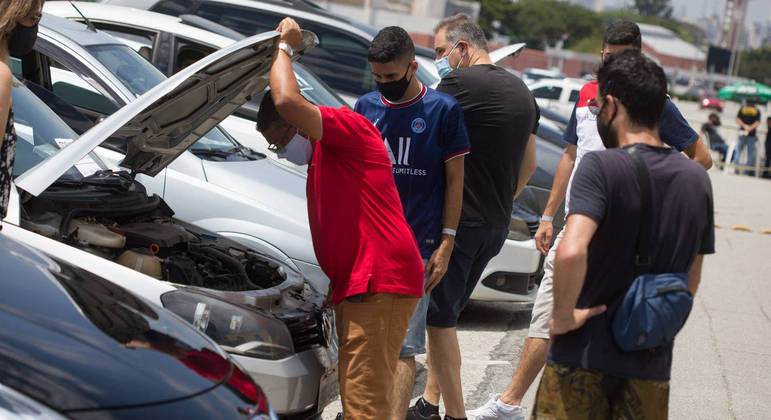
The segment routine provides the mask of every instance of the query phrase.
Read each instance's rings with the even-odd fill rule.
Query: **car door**
[[[561,86],[550,83],[545,83],[541,82],[538,86],[533,88],[532,92],[539,106],[549,108],[559,112],[558,104],[563,90]]]

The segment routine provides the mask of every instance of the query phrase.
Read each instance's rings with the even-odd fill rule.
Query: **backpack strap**
[[[652,261],[652,238],[653,217],[652,194],[652,184],[648,167],[638,150],[632,145],[624,148],[634,160],[640,192],[641,205],[640,210],[640,224],[635,258],[636,274],[638,276],[649,272]]]

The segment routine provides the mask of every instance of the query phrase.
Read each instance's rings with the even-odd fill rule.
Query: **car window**
[[[322,26],[306,22],[303,26],[317,35],[319,39],[319,45],[307,52],[300,62],[307,66],[333,89],[358,95],[362,95],[377,88],[367,58],[369,44],[363,40],[343,32],[339,32]]]
[[[553,100],[557,100],[560,96],[562,91],[562,87],[548,86],[542,86],[537,88],[532,91],[533,95],[537,98]]]
[[[191,2],[188,0],[164,0],[159,2],[150,9],[151,11],[177,16],[184,13],[187,13]]]
[[[579,99],[580,95],[580,91],[578,90],[572,90],[569,97],[568,102],[573,103],[577,102]]]
[[[134,94],[138,96],[149,90],[163,81],[165,77],[162,73],[146,60],[144,60],[129,47],[125,45],[119,45],[112,44],[108,45],[96,45],[85,47],[91,54],[114,75]]]
[[[92,21],[95,27],[122,41],[136,51],[144,58],[151,63],[153,50],[158,34],[157,32],[119,24],[115,23],[109,23],[96,21]],[[83,19],[74,19],[82,23]]]
[[[216,51],[216,49],[202,44],[177,37],[176,40],[174,59],[174,71],[175,73]]]
[[[58,116],[30,91],[22,85],[15,82],[12,92],[14,115],[14,125],[17,135],[16,153],[13,169],[13,177],[17,176],[25,172],[47,158],[56,154],[61,148],[65,147],[78,137]],[[105,168],[93,154],[89,154],[74,167],[69,169],[61,178],[65,179],[78,179],[97,170]]]
[[[218,4],[202,3],[195,12],[195,14],[246,35],[251,35],[276,29],[283,17],[249,8]]]

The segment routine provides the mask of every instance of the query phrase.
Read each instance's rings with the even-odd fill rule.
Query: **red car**
[[[701,95],[699,101],[699,105],[701,109],[710,108],[717,110],[718,112],[722,112],[724,104],[724,100],[718,99],[716,92],[712,91],[708,91]]]

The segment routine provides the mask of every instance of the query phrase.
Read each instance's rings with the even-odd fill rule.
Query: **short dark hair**
[[[489,51],[486,37],[481,27],[466,14],[458,13],[458,14],[445,18],[438,23],[434,29],[434,34],[445,28],[445,36],[448,43],[454,46],[457,42],[461,40],[465,41],[474,48],[480,50]]]
[[[666,77],[663,69],[650,59],[645,56],[640,50],[630,49],[614,55],[598,70],[599,93],[603,98],[607,95],[611,95],[623,104],[627,111],[631,122],[644,127],[651,128],[657,126],[663,112],[667,96],[667,88]]]
[[[607,45],[632,45],[633,48],[641,49],[641,33],[638,25],[633,22],[624,20],[621,20],[610,23],[607,27],[603,38],[603,48]]]
[[[272,97],[271,91],[269,90],[263,95],[257,115],[257,131],[263,132],[275,123],[286,125],[288,124],[279,114]]]
[[[408,33],[403,28],[396,26],[388,26],[379,31],[372,41],[368,51],[368,62],[383,63],[401,61],[413,61],[415,54],[415,49],[413,41]]]

